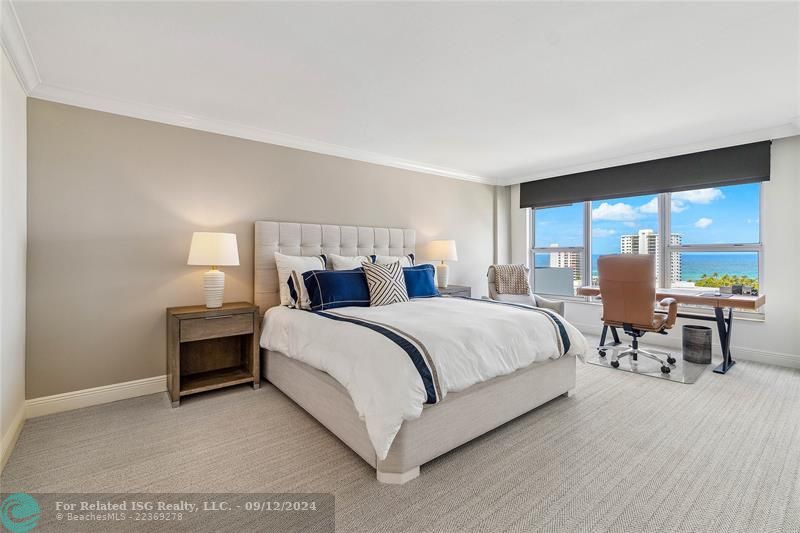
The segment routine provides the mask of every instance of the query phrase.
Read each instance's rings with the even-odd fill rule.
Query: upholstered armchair
[[[531,305],[552,310],[563,316],[565,312],[565,303],[562,301],[546,299],[538,295],[530,293],[526,295],[522,294],[501,294],[497,293],[495,278],[495,270],[494,266],[490,266],[487,273],[489,298],[493,300]]]

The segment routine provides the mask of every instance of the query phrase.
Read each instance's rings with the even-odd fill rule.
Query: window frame
[[[672,232],[671,193],[661,193],[664,197],[663,205],[659,203],[659,218],[669,230],[665,232],[661,239],[662,250],[666,251],[668,261],[662,261],[662,279],[666,280],[665,288],[670,288],[672,284],[671,276],[663,277],[664,273],[669,273],[669,267],[673,253],[690,252],[700,253],[707,252],[752,252],[757,253],[759,293],[763,290],[764,285],[763,272],[763,225],[761,221],[764,205],[763,182],[759,184],[759,231],[758,242],[752,243],[701,244],[691,244],[669,245],[669,237]]]
[[[586,301],[585,297],[576,294],[570,295],[543,293],[535,293],[534,285],[535,263],[535,255],[540,254],[558,252],[577,252],[581,254],[581,281],[585,284],[587,280],[591,281],[591,264],[587,264],[586,258],[588,253],[588,257],[591,257],[591,207],[589,201],[587,209],[587,202],[581,202],[582,206],[582,246],[535,247],[536,240],[535,225],[535,209],[528,208],[530,212],[530,240],[528,244],[529,251],[530,277],[529,282],[533,293],[543,296],[575,301]],[[554,207],[565,207],[563,206],[551,206]]]
[[[658,227],[659,239],[657,244],[662,260],[658,274],[662,288],[672,288],[671,267],[672,253],[691,252],[757,252],[759,293],[765,291],[764,266],[764,250],[763,239],[764,231],[762,222],[765,205],[764,185],[762,181],[759,185],[759,242],[751,243],[708,244],[690,244],[670,245],[670,238],[672,231],[671,201],[672,193],[667,192],[658,194]],[[592,223],[591,215],[592,207],[592,200],[583,201],[583,246],[544,248],[535,246],[536,209],[530,207],[530,238],[528,244],[531,273],[530,283],[533,293],[545,296],[557,297],[569,301],[600,303],[599,298],[574,295],[570,296],[537,293],[534,284],[535,254],[566,251],[582,253],[582,281],[584,285],[591,285],[592,281],[591,247]],[[743,316],[753,319],[763,319],[764,312],[751,312]],[[712,308],[705,306],[692,306],[693,309],[707,310]]]

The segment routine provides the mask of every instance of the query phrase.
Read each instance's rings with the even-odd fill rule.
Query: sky
[[[754,243],[759,242],[759,229],[760,183],[672,193],[672,232],[681,234],[683,244]],[[620,235],[637,233],[639,229],[651,229],[658,233],[657,195],[644,196],[592,202],[592,255],[620,253]],[[582,246],[583,204],[535,210],[535,247],[548,247],[554,244],[561,246]]]

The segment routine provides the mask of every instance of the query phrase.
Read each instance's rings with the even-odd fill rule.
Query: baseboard
[[[87,389],[27,400],[25,406],[25,413],[27,418],[32,418],[60,412],[142,396],[166,391],[166,375],[161,375],[148,378]]]
[[[6,433],[2,437],[2,441],[0,445],[0,473],[5,466],[6,463],[12,452],[23,427],[26,417],[26,411],[25,406],[21,406],[14,417]]]
[[[735,360],[744,360],[757,362],[779,366],[800,369],[800,356],[783,353],[753,350],[748,348],[732,346],[731,351]]]
[[[791,368],[800,369],[800,355],[796,355],[784,353],[759,350],[733,345],[731,349],[734,359],[738,359]],[[649,335],[641,342],[680,351],[681,347],[680,335],[674,336]],[[587,324],[571,322],[577,329],[586,335],[599,338],[602,326],[597,324]],[[712,346],[713,354],[721,356],[718,339],[714,338]],[[606,342],[611,339],[610,332]]]

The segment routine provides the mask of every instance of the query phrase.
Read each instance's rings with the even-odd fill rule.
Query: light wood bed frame
[[[513,373],[475,385],[464,391],[449,394],[439,404],[425,407],[420,418],[405,422],[395,438],[386,459],[378,460],[368,436],[364,422],[359,419],[349,393],[328,374],[280,353],[261,349],[262,375],[338,437],[377,471],[377,480],[386,483],[404,483],[417,477],[423,464],[561,395],[567,395],[575,386],[576,361],[573,355],[537,363]],[[321,253],[333,253],[343,255],[402,255],[415,252],[415,231],[411,230],[259,221],[255,223],[254,273],[254,300],[262,311],[280,304],[274,252],[296,255],[317,255]]]

